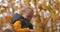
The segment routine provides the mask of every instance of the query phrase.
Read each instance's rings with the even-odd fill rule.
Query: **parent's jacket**
[[[12,19],[11,24],[13,24],[14,31],[17,32],[29,32],[30,29],[33,29],[33,25],[31,23],[27,23],[27,20],[23,19],[25,18],[20,15],[16,13],[16,15],[15,13]]]

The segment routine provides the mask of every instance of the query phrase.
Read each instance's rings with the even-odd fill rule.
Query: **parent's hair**
[[[32,7],[23,7],[20,12],[21,13],[25,12],[27,10],[25,9],[30,9],[32,12],[33,14],[34,12]]]

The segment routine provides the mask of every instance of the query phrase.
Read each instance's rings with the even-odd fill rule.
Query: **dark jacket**
[[[18,20],[20,20],[22,23],[22,27],[20,28],[28,28],[33,29],[33,25],[30,23],[26,23],[28,22],[24,19],[25,18],[20,15],[16,13],[15,15],[14,13],[14,15],[11,22],[13,24]]]

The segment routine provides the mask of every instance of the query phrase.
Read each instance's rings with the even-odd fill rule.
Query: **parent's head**
[[[34,13],[33,9],[30,7],[24,7],[20,12],[21,15],[26,19],[30,21]]]

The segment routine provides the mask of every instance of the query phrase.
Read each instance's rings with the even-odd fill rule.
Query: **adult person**
[[[31,32],[29,31],[33,29],[33,26],[30,22],[31,18],[33,17],[33,13],[34,13],[32,8],[28,7],[26,7],[24,8],[20,11],[20,14],[16,14],[18,13],[14,14],[14,15],[12,19],[12,22],[11,22],[13,25],[15,32]]]

